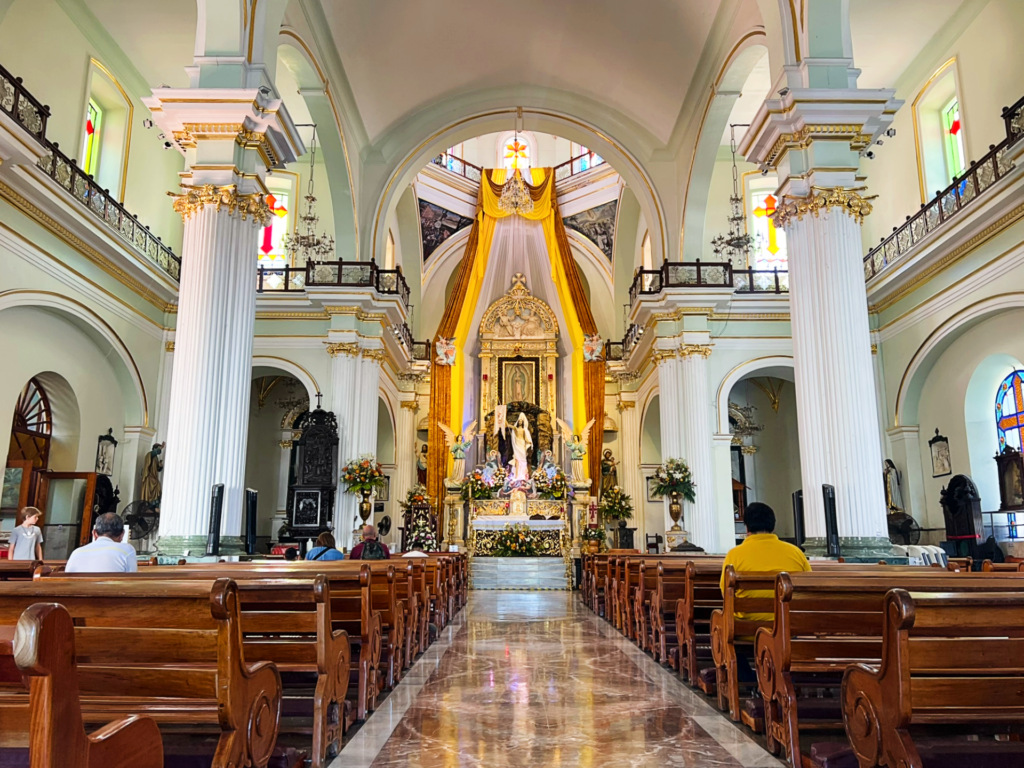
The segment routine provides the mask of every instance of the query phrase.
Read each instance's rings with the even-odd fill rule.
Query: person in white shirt
[[[95,520],[93,531],[93,541],[73,551],[68,559],[65,570],[70,573],[79,572],[103,573],[134,572],[138,571],[136,550],[129,544],[122,541],[124,534],[124,525],[121,517],[114,513],[104,513]]]

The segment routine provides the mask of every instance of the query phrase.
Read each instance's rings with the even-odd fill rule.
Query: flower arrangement
[[[604,542],[606,539],[606,533],[604,528],[599,527],[595,528],[585,527],[580,534],[580,538],[585,541],[591,541]]]
[[[549,477],[545,468],[539,467],[532,475],[533,483],[539,498],[551,500],[563,500],[574,497],[574,491],[561,467],[557,467],[553,476]]]
[[[460,492],[460,496],[463,501],[469,501],[471,498],[475,500],[487,500],[493,498],[495,491],[495,486],[488,484],[485,480],[481,469],[477,468],[468,474],[463,481]]]
[[[678,494],[684,499],[692,503],[695,499],[695,487],[690,469],[682,459],[669,459],[656,469],[654,476],[654,487],[651,492],[657,496],[670,496],[674,493]]]
[[[414,506],[419,506],[428,504],[427,495],[428,493],[426,487],[421,484],[415,484],[408,492],[406,498],[403,502],[399,502],[401,508],[406,511],[410,510]]]
[[[381,464],[377,463],[373,454],[364,454],[357,459],[350,461],[342,470],[342,479],[347,485],[347,491],[354,494],[359,494],[365,491],[370,492],[384,487],[386,483],[385,475]]]
[[[429,519],[426,515],[419,515],[412,522],[406,543],[406,547],[410,551],[434,552],[440,549],[434,528]]]
[[[537,539],[534,533],[528,526],[521,524],[506,525],[504,529],[498,532],[493,553],[494,557],[533,557],[539,554]]]
[[[617,520],[626,520],[632,518],[633,508],[631,501],[631,497],[623,492],[620,487],[616,485],[609,489],[601,496],[600,509],[606,519]]]

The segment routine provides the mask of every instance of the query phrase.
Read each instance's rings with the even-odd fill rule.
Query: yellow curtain
[[[549,169],[532,169],[531,179],[523,177],[534,204],[533,212],[517,214],[528,220],[541,221],[551,216],[555,198],[553,192],[554,188],[553,175]],[[481,186],[481,204],[485,214],[496,219],[507,217],[512,214],[501,210],[498,206],[503,186],[507,178],[507,173],[504,169],[484,170]]]

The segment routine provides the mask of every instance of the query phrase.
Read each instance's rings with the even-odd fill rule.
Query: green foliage
[[[499,557],[534,557],[539,555],[538,541],[535,534],[528,526],[521,524],[506,525],[498,534],[494,551],[492,556]]]
[[[605,518],[613,520],[627,520],[632,518],[633,508],[631,501],[631,497],[623,492],[620,487],[616,485],[611,488],[602,495],[600,505],[600,509]]]
[[[670,458],[656,470],[654,476],[655,486],[652,490],[654,495],[661,496],[669,496],[673,493],[677,493],[684,499],[692,503],[695,499],[695,487],[690,469],[683,460]]]

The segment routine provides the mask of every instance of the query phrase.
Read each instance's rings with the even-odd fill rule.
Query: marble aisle
[[[397,768],[575,766],[639,768],[667,766],[749,768],[783,765],[696,695],[579,603],[576,593],[475,593],[459,616],[344,748],[330,768]]]

